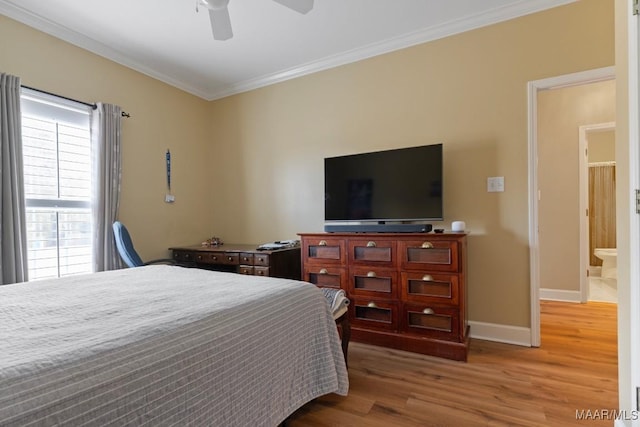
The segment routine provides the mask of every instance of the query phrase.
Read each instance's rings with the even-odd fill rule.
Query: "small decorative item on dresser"
[[[202,246],[204,247],[211,246],[218,246],[223,245],[223,241],[218,237],[214,237],[207,239],[208,240],[202,242]]]
[[[454,232],[462,232],[465,230],[466,226],[465,222],[463,221],[453,221],[451,226],[451,230]]]

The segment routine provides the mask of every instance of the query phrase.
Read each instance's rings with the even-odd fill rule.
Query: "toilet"
[[[602,266],[601,273],[601,277],[606,278],[610,278],[617,279],[617,248],[594,248],[594,255],[603,261]]]

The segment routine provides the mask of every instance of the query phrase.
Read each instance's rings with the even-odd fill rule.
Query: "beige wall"
[[[607,131],[595,131],[587,133],[588,147],[588,159],[589,163],[605,162],[610,161],[615,161],[615,130],[611,130]]]
[[[454,220],[465,220],[472,233],[469,238],[469,315],[471,320],[517,326],[530,326],[527,169],[527,81],[614,65],[613,0],[585,0],[568,5],[209,103],[0,16],[0,40],[12,40],[14,44],[0,43],[0,70],[21,76],[24,84],[88,101],[104,101],[118,104],[133,115],[124,125],[124,163],[121,218],[129,225],[143,258],[164,256],[169,245],[195,243],[214,233],[229,242],[252,243],[295,237],[296,233],[323,230],[323,157],[343,154],[443,142],[445,161],[445,228]],[[164,152],[169,147],[173,153],[175,205],[164,205]],[[505,176],[505,193],[486,193],[486,177]]]
[[[172,245],[198,242],[210,231],[212,204],[206,172],[209,168],[210,134],[207,102],[139,73],[35,30],[0,15],[0,70],[21,77],[21,84],[89,102],[99,101],[117,104],[131,114],[131,118],[123,120],[123,164],[120,218],[129,228],[137,248],[144,260],[169,256],[167,248]],[[176,196],[176,204],[168,205],[163,202],[166,189],[165,166],[165,151],[171,149],[173,160],[173,189]]]
[[[601,82],[565,88],[542,91],[538,93],[538,153],[539,189],[540,193],[539,208],[540,288],[545,289],[580,291],[580,227],[584,225],[584,217],[580,209],[579,165],[580,160],[579,137],[579,126],[615,122],[615,80]]]
[[[231,184],[211,191],[225,209],[214,214],[221,235],[236,241],[265,241],[290,237],[296,233],[323,230],[323,157],[344,154],[443,142],[445,162],[445,228],[454,220],[465,220],[472,233],[469,238],[469,311],[470,320],[527,327],[530,321],[528,228],[527,145],[527,81],[614,65],[613,1],[587,0],[444,39],[213,102],[210,109],[211,131],[223,147],[217,155],[216,181],[232,178]],[[486,193],[486,177],[505,176],[505,193]]]

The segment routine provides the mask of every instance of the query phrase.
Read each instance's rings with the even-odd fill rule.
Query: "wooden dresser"
[[[198,246],[175,247],[169,248],[173,253],[173,259],[184,265],[220,271],[226,271],[242,274],[284,278],[300,280],[301,276],[300,255],[300,247],[296,247],[273,250],[257,250],[258,245],[238,244],[226,244],[218,246]]]
[[[466,361],[469,343],[467,317],[466,290],[466,234],[401,233],[301,233],[303,279],[322,287],[342,288],[348,295],[351,302],[349,309],[353,340],[362,342],[462,361]]]

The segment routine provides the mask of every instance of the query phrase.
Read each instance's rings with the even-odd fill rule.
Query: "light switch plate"
[[[504,192],[504,177],[488,177],[487,180],[487,192]]]
[[[165,202],[168,203],[173,203],[175,200],[175,196],[170,194],[166,194],[165,197]]]

